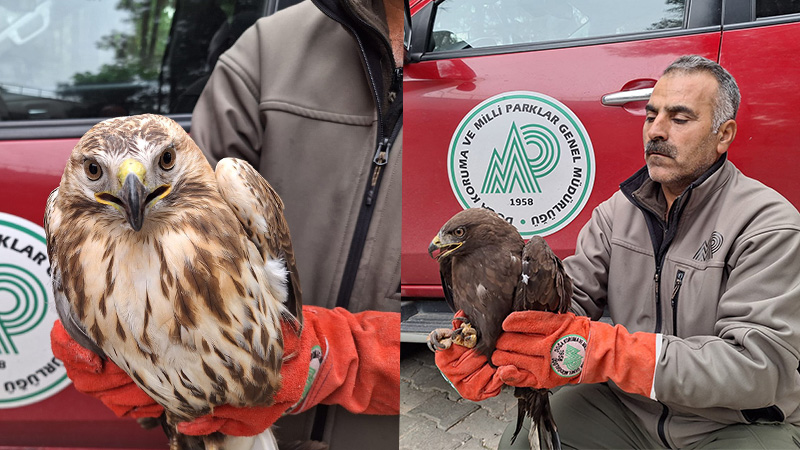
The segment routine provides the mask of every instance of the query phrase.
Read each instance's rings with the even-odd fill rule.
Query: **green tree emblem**
[[[551,173],[558,164],[560,157],[560,145],[555,134],[545,126],[533,124],[525,125],[520,128],[513,122],[501,154],[495,147],[493,150],[481,190],[482,193],[498,193],[509,194],[518,188],[523,194],[542,193],[537,179]],[[529,157],[529,149],[535,153],[534,158]]]
[[[581,368],[583,361],[583,356],[581,355],[581,351],[577,348],[567,345],[565,348],[565,355],[563,363],[567,370],[571,372],[574,372]]]

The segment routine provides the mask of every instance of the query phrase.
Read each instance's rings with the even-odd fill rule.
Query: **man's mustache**
[[[669,157],[674,158],[677,153],[676,148],[668,142],[661,140],[651,140],[646,143],[645,148],[645,152],[646,156],[657,154]]]

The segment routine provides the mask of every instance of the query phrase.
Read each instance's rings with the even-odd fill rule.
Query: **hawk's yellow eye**
[[[86,159],[83,164],[85,173],[89,180],[94,181],[98,180],[102,175],[102,170],[100,166],[96,161],[90,159]]]
[[[170,146],[162,153],[159,162],[159,166],[164,170],[170,170],[174,167],[176,156],[175,150],[173,146]]]
[[[453,233],[456,237],[463,237],[465,233],[465,229],[462,227],[458,227],[460,228],[456,228]]]

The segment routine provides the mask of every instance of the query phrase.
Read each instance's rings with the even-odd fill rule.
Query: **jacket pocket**
[[[785,415],[778,406],[774,405],[762,408],[742,410],[741,412],[745,420],[749,423],[782,423],[785,419]]]

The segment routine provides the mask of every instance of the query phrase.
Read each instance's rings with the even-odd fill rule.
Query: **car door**
[[[402,283],[407,310],[404,315],[404,340],[418,340],[430,323],[422,320],[418,329],[411,326],[422,299],[441,296],[437,266],[425,250],[441,225],[456,212],[467,207],[491,207],[515,225],[525,237],[543,235],[561,258],[573,253],[578,232],[589,218],[593,208],[616,192],[620,183],[644,164],[641,136],[645,101],[664,68],[680,54],[697,54],[716,60],[721,40],[721,1],[691,2],[682,0],[602,1],[445,0],[412,2],[412,30],[408,64],[404,67],[405,135],[403,194]]]
[[[736,79],[742,93],[742,103],[737,119],[738,128],[736,138],[729,152],[731,161],[746,174],[770,186],[792,202],[796,207],[800,207],[800,179],[796,174],[798,166],[795,151],[797,145],[794,106],[800,102],[800,92],[797,88],[797,82],[800,78],[800,16],[800,2],[789,0],[750,0],[739,2],[727,0],[723,29],[723,36],[719,61]]]

